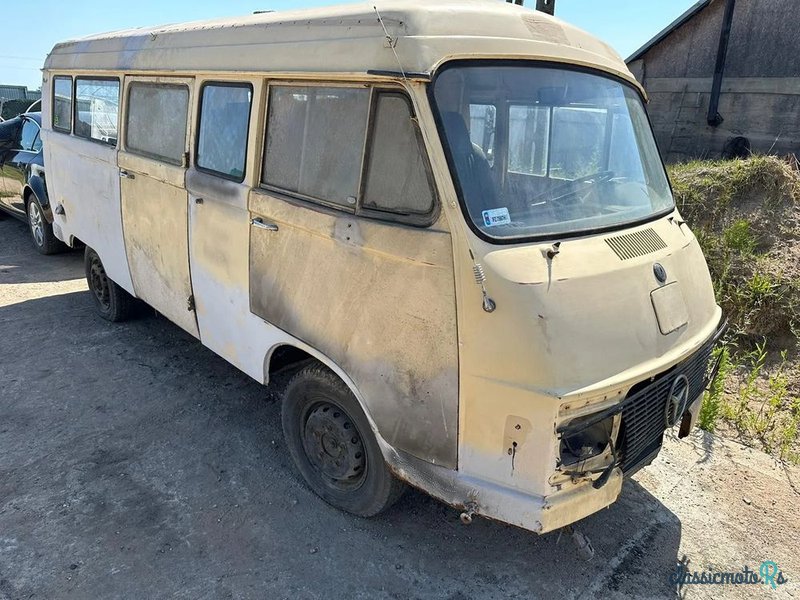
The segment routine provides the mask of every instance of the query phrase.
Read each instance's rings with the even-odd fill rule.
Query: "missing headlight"
[[[614,422],[613,415],[601,421],[591,424],[597,415],[589,415],[572,420],[569,424],[569,432],[562,436],[560,444],[560,454],[561,464],[566,466],[598,456],[604,453],[611,442]],[[587,427],[580,427],[583,422],[587,423]]]

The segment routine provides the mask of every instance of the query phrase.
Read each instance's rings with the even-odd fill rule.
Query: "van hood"
[[[526,384],[559,396],[582,389],[625,379],[625,374],[660,367],[667,368],[699,345],[720,319],[706,262],[695,236],[675,215],[643,226],[611,234],[565,240],[550,259],[547,254],[554,246],[546,244],[491,249],[483,255],[487,292],[497,304],[497,312],[487,315],[484,331],[492,331],[490,338],[505,339],[503,350],[512,350],[524,359],[508,361],[498,374],[496,361],[492,377]]]

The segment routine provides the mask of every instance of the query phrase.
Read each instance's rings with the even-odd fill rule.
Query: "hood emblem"
[[[662,284],[666,282],[667,278],[667,273],[664,267],[659,263],[655,263],[653,266],[653,271],[656,278]]]
[[[687,377],[681,374],[674,381],[668,396],[665,409],[665,415],[667,427],[673,427],[683,415],[688,406],[689,398],[689,382]]]

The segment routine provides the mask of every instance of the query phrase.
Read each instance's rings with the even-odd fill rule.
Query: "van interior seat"
[[[455,165],[465,202],[469,210],[470,215],[476,223],[482,224],[481,211],[497,207],[497,189],[492,174],[490,165],[483,151],[472,143],[464,118],[459,112],[443,112],[442,117],[449,146]]]

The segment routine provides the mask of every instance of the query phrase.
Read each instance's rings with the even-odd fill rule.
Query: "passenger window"
[[[39,132],[39,128],[36,123],[30,120],[26,119],[23,123],[21,134],[20,149],[27,151],[37,151],[36,146]]]
[[[53,89],[52,116],[52,126],[54,130],[70,133],[72,125],[72,81],[70,77],[58,76],[54,78]]]
[[[402,214],[427,214],[432,211],[434,199],[423,152],[417,133],[409,101],[403,95],[394,93],[380,93],[377,98],[364,193],[363,206],[369,209]]]
[[[118,108],[119,104],[119,80],[76,78],[75,121],[74,133],[79,136],[116,146],[117,140]]]
[[[535,106],[512,105],[509,109],[509,143],[508,147],[509,171],[528,175],[547,176],[547,161],[550,120],[550,111],[549,107]]]
[[[202,90],[196,164],[198,169],[241,182],[244,178],[250,112],[252,96],[252,89],[250,85],[240,84],[205,84]]]
[[[495,105],[475,104],[470,104],[470,134],[471,142],[482,150],[490,166],[494,166],[495,144],[496,114],[497,113]]]
[[[189,93],[188,88],[182,85],[160,84],[133,82],[128,89],[128,102],[125,139],[127,150],[133,153],[160,160],[175,165],[184,166],[184,158],[186,146]]]
[[[370,92],[367,88],[324,87],[306,86],[302,87],[270,86],[268,120],[262,176],[262,183],[311,198],[352,208],[356,205],[360,179],[362,159],[368,114]]]

